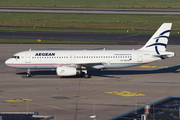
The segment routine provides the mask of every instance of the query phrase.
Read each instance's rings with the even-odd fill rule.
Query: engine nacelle
[[[58,76],[71,76],[76,75],[77,71],[76,68],[72,67],[63,66],[61,67],[57,67],[56,72]]]

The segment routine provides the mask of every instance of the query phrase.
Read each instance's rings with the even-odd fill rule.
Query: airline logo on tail
[[[163,43],[159,43],[159,39],[161,38],[165,38],[169,39],[169,36],[167,36],[163,35],[169,32],[170,32],[170,30],[167,30],[163,32],[157,37],[153,39],[156,39],[155,43],[152,44],[145,47],[150,47],[155,46],[155,50],[157,54],[160,54],[158,48],[158,46],[164,46],[166,49],[167,45],[168,44]]]

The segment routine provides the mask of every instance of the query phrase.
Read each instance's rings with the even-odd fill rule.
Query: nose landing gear
[[[31,77],[31,73],[29,68],[27,71],[27,76],[26,74],[27,77]]]

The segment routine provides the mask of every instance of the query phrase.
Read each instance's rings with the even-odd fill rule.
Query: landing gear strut
[[[86,78],[90,78],[90,76],[87,72],[87,70],[82,70],[83,76]]]
[[[25,76],[30,77],[31,77],[31,72],[29,68],[27,71],[27,75]]]

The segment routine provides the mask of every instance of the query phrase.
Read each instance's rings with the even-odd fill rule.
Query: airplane
[[[83,74],[85,78],[89,78],[88,70],[93,69],[98,69],[121,68],[134,66],[165,59],[171,57],[175,56],[175,53],[173,52],[166,51],[166,49],[169,37],[172,24],[173,23],[163,23],[160,27],[143,47],[139,49],[135,50],[104,50],[106,49],[100,50],[42,50],[32,50],[20,52],[15,54],[10,58],[5,61],[5,64],[10,67],[17,68],[21,68],[28,69],[27,72],[27,77],[28,77],[32,76],[30,70],[31,69],[56,69],[56,72],[58,76],[74,76],[78,74]]]

